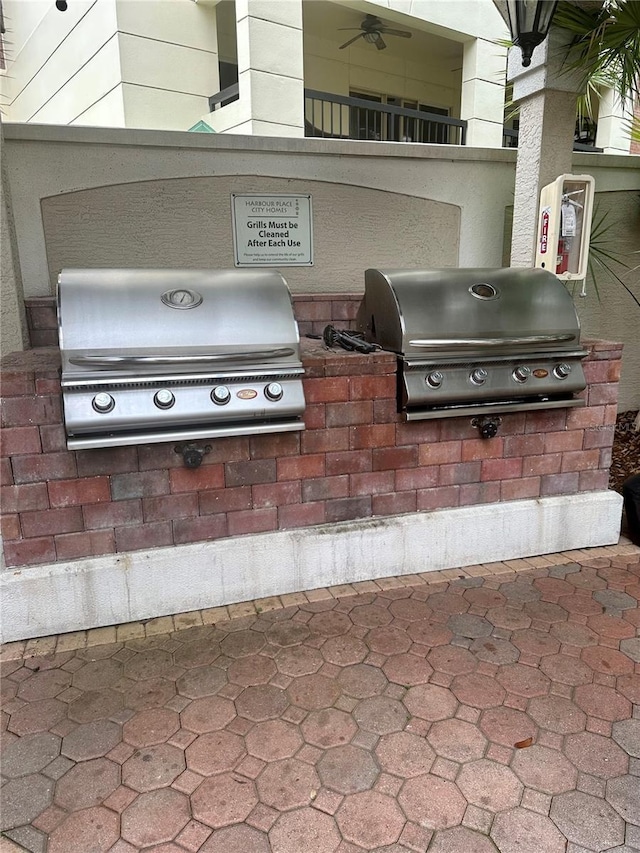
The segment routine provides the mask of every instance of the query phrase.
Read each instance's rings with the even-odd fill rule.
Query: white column
[[[505,87],[506,49],[484,39],[477,39],[465,43],[463,57],[461,101],[460,117],[468,122],[467,129],[466,144],[475,147],[502,147]]]
[[[2,157],[3,138],[2,123],[0,118],[0,203],[0,342],[2,355],[25,349],[27,339],[22,284],[14,231],[8,182],[6,178],[6,167]]]
[[[630,154],[630,136],[629,132],[633,114],[630,102],[623,102],[618,93],[613,89],[605,89],[600,99],[596,143],[596,147],[603,149],[604,153],[611,154]]]

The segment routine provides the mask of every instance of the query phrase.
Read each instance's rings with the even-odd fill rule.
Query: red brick
[[[82,508],[86,529],[95,529],[108,528],[138,524],[143,522],[141,500],[129,500],[127,501],[111,502],[107,504],[99,504],[87,505]]]
[[[222,488],[225,484],[225,472],[223,464],[203,465],[195,469],[184,468],[171,469],[169,473],[171,493],[176,493],[205,490],[211,488]],[[249,464],[247,463],[228,463],[232,464]]]
[[[343,352],[338,356],[327,361],[325,365],[325,373],[326,377],[337,376],[345,376],[352,377],[356,375],[395,375],[397,362],[396,355],[381,352],[365,357],[356,353],[349,353]],[[320,334],[323,328],[319,328]]]
[[[230,536],[272,531],[277,529],[278,523],[277,509],[275,507],[227,513],[228,532]]]
[[[416,512],[417,508],[417,493],[414,491],[404,491],[402,492],[393,492],[386,494],[377,494],[372,496],[372,514],[384,516]]]
[[[325,404],[308,404],[305,409],[304,416],[304,421],[306,429],[322,429],[326,428],[326,409]]]
[[[418,490],[417,495],[417,509],[420,511],[430,511],[448,507],[454,507],[459,505],[459,500],[460,486],[455,485],[451,486],[441,487]]]
[[[250,437],[249,446],[251,459],[267,459],[288,456],[298,455],[300,451],[300,434],[296,432],[285,433],[258,435]]]
[[[41,452],[40,432],[37,426],[30,426],[26,427],[21,427],[3,428],[0,434],[1,455],[5,456],[10,456],[24,454],[35,454]]]
[[[138,454],[138,466],[140,471],[155,470],[162,470],[172,468],[183,467],[183,459],[181,454],[176,452],[176,443],[166,444],[160,443],[150,445],[141,445],[137,448]],[[210,454],[204,457],[207,462],[210,458]],[[134,468],[126,470],[137,470]]]
[[[301,482],[297,480],[271,484],[252,485],[253,507],[258,508],[271,507],[301,502]]]
[[[566,426],[566,409],[553,409],[549,410],[528,412],[526,415],[526,420],[525,433],[546,433],[564,430]]]
[[[3,486],[0,493],[0,505],[4,512],[21,512],[31,510],[41,510],[49,507],[49,500],[46,483],[34,483],[14,486]]]
[[[352,497],[326,501],[326,522],[337,522],[372,516],[372,500],[370,496],[361,496],[359,497]]]
[[[151,471],[122,474],[116,474],[111,477],[111,495],[113,500],[118,500],[165,495],[169,493],[169,473],[165,470],[151,470]]]
[[[58,335],[57,330],[38,331],[34,330],[29,334],[30,343],[33,348],[43,347],[50,348],[58,346]]]
[[[16,540],[21,538],[21,529],[18,514],[4,514],[0,519],[0,525],[2,537],[3,540]]]
[[[523,434],[525,431],[527,412],[515,412],[502,415],[502,422],[500,426],[500,435],[505,436]]]
[[[482,461],[481,476],[482,481],[500,480],[517,478],[522,476],[522,470],[523,462],[522,458],[510,458],[508,459],[487,459]]]
[[[386,448],[377,448],[372,450],[372,467],[374,471],[378,471],[395,470],[401,468],[412,468],[418,465],[418,445],[407,446]],[[421,465],[435,464],[433,463],[420,460]]]
[[[374,401],[373,408],[373,419],[375,424],[390,423],[399,424],[400,420],[400,416],[398,412],[397,402],[393,399],[380,399]]]
[[[424,420],[404,423],[400,423],[396,424],[397,445],[404,446],[413,444],[432,443],[440,440],[441,424],[441,420]]]
[[[301,449],[303,454],[312,454],[335,451],[349,450],[349,428],[341,428],[339,429],[329,429],[305,431],[301,437]]]
[[[248,461],[250,458],[250,436],[240,436],[238,437],[223,437],[212,440],[209,446],[210,449],[204,458],[203,464],[207,465],[230,462]]]
[[[601,427],[588,429],[585,430],[583,444],[583,449],[587,449],[612,446],[615,429],[613,425],[602,425]]]
[[[616,360],[610,361],[607,376],[607,382],[619,382],[621,376],[622,368],[622,360],[617,358]]]
[[[278,508],[278,525],[280,529],[298,528],[325,523],[325,503],[322,501],[299,504],[283,505]]]
[[[543,434],[525,434],[521,435],[508,436],[504,440],[504,456],[508,457],[538,455],[544,453],[545,438]]]
[[[523,462],[523,469],[522,473],[524,477],[558,473],[561,467],[562,453],[556,453],[554,454],[548,454],[537,456],[532,456],[524,457]]]
[[[539,497],[540,493],[541,482],[540,477],[524,477],[526,478],[511,480],[505,480],[501,482],[501,500],[516,500],[530,498]]]
[[[541,480],[540,496],[545,496],[567,494],[572,494],[577,492],[579,483],[579,473],[571,473],[542,475]]]
[[[59,377],[36,376],[35,383],[35,393],[39,396],[48,396],[60,394],[61,390],[61,385]]]
[[[26,397],[12,397],[3,399],[2,412],[2,427],[9,427],[44,424],[53,424],[61,422],[61,413],[60,398],[56,396],[47,396],[41,397],[30,396]]]
[[[179,518],[198,516],[199,509],[198,495],[194,493],[178,494],[144,498],[142,502],[143,518],[145,523],[160,521],[168,521]]]
[[[209,541],[227,536],[227,514],[221,514],[194,518],[177,519],[173,521],[173,539],[175,544],[182,544],[192,542]]]
[[[583,364],[583,368],[586,381],[590,385],[598,383],[606,383],[607,381],[609,370],[609,361],[585,361]]]
[[[17,541],[4,543],[4,550],[5,562],[8,567],[41,564],[55,561],[56,555],[53,537],[45,537],[41,538]]]
[[[485,439],[479,438],[466,440],[461,443],[461,458],[463,462],[502,458],[505,439],[501,437],[495,437],[490,439]],[[447,461],[458,461],[456,460],[444,460]]]
[[[58,560],[68,560],[111,553],[115,553],[115,536],[113,530],[97,530],[95,531],[85,531],[76,533],[62,534],[54,537],[55,541],[57,557]]]
[[[500,501],[500,483],[496,481],[490,482],[464,484],[460,486],[459,499],[460,506],[471,505],[477,505],[485,503],[492,503]]]
[[[10,459],[0,458],[0,482],[3,486],[10,485],[14,484],[13,473],[11,464]]]
[[[442,441],[429,444],[422,444],[419,448],[419,463],[422,465],[434,465],[458,462],[462,461],[462,441],[458,440],[452,441]]]
[[[358,295],[348,299],[331,300],[331,318],[332,322],[352,321],[356,319],[361,299]]]
[[[137,447],[127,447],[107,448],[80,451],[76,453],[78,472],[79,477],[107,475],[130,472],[138,470],[138,462]]]
[[[325,472],[325,454],[310,454],[297,457],[283,458],[276,460],[276,466],[277,480],[281,481],[301,479],[324,476]]]
[[[363,473],[372,470],[372,450],[353,450],[328,453],[326,455],[326,472],[327,476],[332,476],[350,473]]]
[[[199,507],[201,515],[225,513],[229,511],[236,511],[244,509],[250,509],[252,505],[252,499],[251,486],[244,486],[242,487],[228,488],[216,490],[210,490],[199,493]]]
[[[568,430],[561,432],[548,432],[545,437],[545,452],[550,453],[578,450],[582,448],[584,434],[582,430]]]
[[[612,461],[612,452],[611,448],[600,449],[600,458],[598,467],[603,468],[610,468]]]
[[[462,440],[478,439],[478,430],[472,426],[470,418],[447,418],[442,421],[441,430],[441,441]]]
[[[567,429],[586,429],[600,426],[604,423],[604,419],[606,408],[603,406],[598,407],[595,406],[574,408],[567,411],[566,422]]]
[[[33,395],[34,391],[34,382],[33,373],[29,372],[17,372],[3,371],[1,388],[3,398],[20,396]]]
[[[392,375],[386,376],[355,376],[350,379],[350,400],[374,400],[384,398],[392,398],[395,402],[396,394],[396,377]]]
[[[350,431],[349,441],[349,445],[352,450],[390,446],[394,446],[396,442],[396,428],[395,424],[377,424],[373,425],[363,425],[352,427]]]
[[[362,401],[337,403],[330,403],[326,404],[326,425],[328,428],[348,426],[359,424],[371,424],[373,419],[373,403],[369,400]]]
[[[579,491],[594,491],[607,490],[609,483],[609,470],[588,470],[579,473]]]
[[[563,473],[599,468],[600,452],[597,448],[589,450],[565,452],[563,456],[561,471]]]
[[[325,302],[297,299],[295,303],[295,315],[297,320],[304,321],[322,321],[326,324],[332,320],[331,311],[331,302]]]
[[[457,463],[439,466],[439,479],[438,484],[442,486],[449,485],[457,485],[465,483],[479,482],[481,478],[481,467],[482,463],[478,461],[473,462]]]
[[[347,401],[349,398],[349,379],[346,377],[331,377],[329,378],[318,378],[306,379],[303,383],[306,401],[310,403],[321,403]]]
[[[350,475],[350,486],[349,491],[351,496],[367,494],[371,495],[389,493],[394,489],[395,475],[395,471],[380,471],[376,472],[372,472]]]
[[[51,481],[48,485],[49,499],[52,507],[66,507],[105,502],[111,499],[108,476],[81,479]]]
[[[437,485],[440,470],[438,466],[426,466],[409,469],[398,469],[395,474],[396,491],[412,490],[429,488]]]
[[[588,402],[590,406],[595,405],[603,405],[616,403],[618,399],[619,387],[618,383],[610,383],[606,384],[589,385],[588,394]]]
[[[349,478],[346,474],[341,476],[327,477],[302,481],[302,498],[303,502],[324,500],[332,498],[348,497],[349,493]]]
[[[25,301],[29,323],[32,329],[42,330],[43,329],[57,329],[57,323],[55,301],[55,297],[32,297]]]
[[[605,414],[604,423],[607,425],[615,424],[617,419],[617,404],[611,404],[606,406],[605,407]]]
[[[130,527],[117,528],[115,532],[117,552],[141,550],[172,545],[173,541],[172,523],[169,521],[138,525]]]
[[[18,484],[69,478],[76,476],[76,461],[73,453],[66,452],[50,454],[14,457],[12,461],[12,465],[15,482]]]
[[[275,459],[265,459],[245,462],[235,462],[227,463],[224,468],[224,482],[229,487],[249,485],[253,485],[261,483],[272,483],[276,482],[276,463]],[[210,488],[216,488],[224,484],[212,482]]]
[[[64,427],[59,423],[54,425],[43,425],[39,427],[42,450],[45,453],[49,453],[58,452],[66,450],[66,435]]]

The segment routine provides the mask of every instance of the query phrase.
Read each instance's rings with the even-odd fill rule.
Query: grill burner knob
[[[482,385],[486,380],[488,375],[487,371],[483,368],[475,368],[470,375],[471,382],[477,385]]]
[[[218,386],[213,389],[210,396],[211,396],[212,401],[218,405],[223,405],[227,404],[230,400],[231,395],[229,389],[225,386]]]
[[[175,402],[175,398],[172,392],[167,389],[160,389],[154,396],[154,404],[161,409],[167,409],[172,407]]]
[[[275,382],[267,384],[264,391],[266,398],[272,401],[277,401],[281,399],[283,395],[283,389],[280,383]]]
[[[570,364],[566,363],[561,363],[556,366],[553,372],[555,377],[559,379],[563,379],[567,377],[571,372],[572,368]]]
[[[100,413],[107,413],[114,409],[115,403],[114,398],[109,394],[105,392],[98,393],[93,399],[92,404],[94,410]]]
[[[427,375],[426,381],[429,386],[433,388],[439,388],[443,381],[443,375],[439,371],[435,371]]]
[[[518,382],[523,383],[528,379],[531,374],[531,369],[527,365],[523,366],[520,366],[514,369],[513,374],[513,378]]]

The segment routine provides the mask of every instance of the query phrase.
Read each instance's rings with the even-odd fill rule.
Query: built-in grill
[[[581,359],[588,354],[580,347],[580,328],[571,296],[557,277],[543,269],[386,270],[370,269],[365,272],[365,293],[358,315],[358,327],[367,339],[399,354],[399,405],[407,420],[458,416],[465,414],[478,415],[584,405],[584,399],[574,396],[586,387]]]
[[[62,368],[63,405],[68,447],[78,449],[302,430],[304,401],[298,331],[286,282],[278,272],[266,270],[69,269],[61,272],[58,284],[58,313]]]

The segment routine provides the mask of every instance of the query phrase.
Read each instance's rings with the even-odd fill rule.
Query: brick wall
[[[468,417],[403,423],[396,412],[395,356],[386,352],[367,356],[351,353],[325,351],[318,343],[303,343],[307,407],[305,432],[214,440],[200,469],[186,469],[172,443],[70,452],[66,450],[59,389],[59,351],[39,348],[15,354],[2,361],[2,532],[6,566],[22,566],[354,519],[542,496],[607,489],[622,345],[604,342],[586,342],[591,352],[585,363],[587,407],[505,415],[497,438],[480,440]]]

